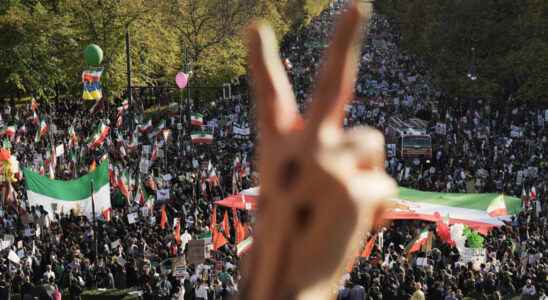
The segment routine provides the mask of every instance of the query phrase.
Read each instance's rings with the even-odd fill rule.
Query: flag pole
[[[95,248],[94,255],[95,263],[97,266],[98,260],[97,262],[98,252],[97,232],[97,226],[95,210],[94,191],[94,181],[92,178],[90,183],[91,187],[91,198],[92,206],[93,228],[94,248]]]

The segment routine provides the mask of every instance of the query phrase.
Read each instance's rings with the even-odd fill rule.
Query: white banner
[[[236,135],[241,135],[246,136],[250,135],[250,128],[248,127],[239,127],[236,125],[234,125],[233,128],[233,133]]]
[[[464,248],[464,251],[462,251],[460,259],[461,262],[466,264],[469,262],[475,263],[482,264],[486,262],[486,252],[485,248]]]

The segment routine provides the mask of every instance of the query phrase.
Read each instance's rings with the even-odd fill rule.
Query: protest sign
[[[140,162],[139,166],[140,172],[144,174],[148,173],[148,172],[150,165],[150,161],[145,159],[142,159]]]
[[[396,144],[388,144],[386,145],[387,157],[391,158],[396,156]]]
[[[121,243],[120,239],[117,240],[111,243],[111,249],[113,249],[113,250],[120,246],[121,244]]]
[[[523,129],[520,127],[512,125],[511,128],[510,136],[513,138],[518,138],[523,136]]]
[[[208,256],[209,256],[206,250],[206,244],[205,240],[192,240],[187,243],[188,248],[187,255],[187,260],[189,264],[193,264],[197,265],[203,263]]]
[[[425,267],[428,266],[428,259],[425,257],[421,257],[417,258],[416,262],[417,266]]]
[[[57,157],[62,156],[64,153],[64,146],[65,145],[61,144],[56,147],[55,152]]]
[[[8,241],[12,242],[11,243],[12,245],[15,241],[15,237],[13,235],[9,234],[4,234],[3,239],[3,240]]]
[[[4,251],[2,250],[9,248],[13,243],[11,241],[7,240],[1,240],[0,243],[0,251]]]
[[[250,135],[250,129],[251,128],[242,126],[235,124],[234,123],[233,129],[233,133],[236,135],[241,135],[246,136]]]
[[[172,275],[177,278],[183,277],[185,275],[186,269],[186,260],[184,256],[178,256],[180,257],[173,258],[172,261]]]
[[[151,150],[151,145],[143,145],[142,150],[143,150],[143,154],[150,154]]]
[[[126,265],[127,261],[122,257],[118,257],[117,260],[117,261],[122,267]]]
[[[19,264],[20,263],[20,259],[19,256],[13,251],[11,249],[8,255],[8,260],[16,264]]]
[[[437,122],[435,129],[435,132],[440,135],[446,135],[446,125],[445,123]]]
[[[170,190],[171,189],[160,189],[158,190],[157,191],[157,201],[162,201],[169,200]]]
[[[147,216],[149,215],[149,208],[147,207],[142,207],[140,210],[142,215],[146,217]]]
[[[138,214],[136,213],[131,213],[127,215],[128,219],[128,223],[131,224],[132,224],[136,223],[138,218]]]
[[[524,172],[520,170],[520,171],[517,172],[516,179],[516,185],[521,185],[522,181],[523,181],[524,173]]]
[[[31,228],[27,228],[26,230],[25,228],[24,235],[25,237],[29,237],[34,236],[34,230]]]
[[[481,264],[486,262],[486,252],[485,248],[467,248],[465,247],[461,254],[460,258],[460,262],[466,264],[470,262],[474,263],[478,263]]]

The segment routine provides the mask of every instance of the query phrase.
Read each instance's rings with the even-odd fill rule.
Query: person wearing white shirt
[[[208,295],[209,289],[208,285],[204,282],[200,280],[197,288],[195,293],[196,299],[201,300],[206,300],[208,299]]]
[[[187,244],[191,239],[192,241],[192,236],[189,234],[187,230],[185,230],[181,238],[181,248],[184,249],[185,249]]]
[[[46,271],[43,276],[43,277],[49,281],[50,277],[51,278],[55,280],[55,274],[52,270],[52,269],[51,265],[47,265],[46,267]]]

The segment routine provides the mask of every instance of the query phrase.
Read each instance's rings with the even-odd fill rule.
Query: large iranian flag
[[[441,221],[442,216],[447,218],[448,224],[464,224],[476,230],[484,233],[493,227],[503,226],[505,220],[509,220],[511,215],[517,214],[521,209],[521,199],[503,194],[493,193],[449,193],[427,192],[401,187],[399,187],[397,196],[390,200],[391,208],[384,216],[384,218],[394,220],[421,220],[435,222]],[[260,192],[259,187],[255,187],[243,191],[237,195],[233,195],[216,202],[217,205],[249,210],[254,210],[257,206],[257,199]]]
[[[93,196],[95,204],[95,214],[99,215],[104,211],[110,209],[111,205],[110,198],[110,189],[108,171],[109,161],[105,159],[93,172],[74,180],[67,181],[57,180],[53,180],[34,172],[29,169],[24,169],[24,175],[26,183],[27,194],[30,205],[35,206],[41,205],[51,215],[58,213],[68,213],[72,210],[79,215],[92,216],[92,196],[91,187],[93,182],[94,189]]]

